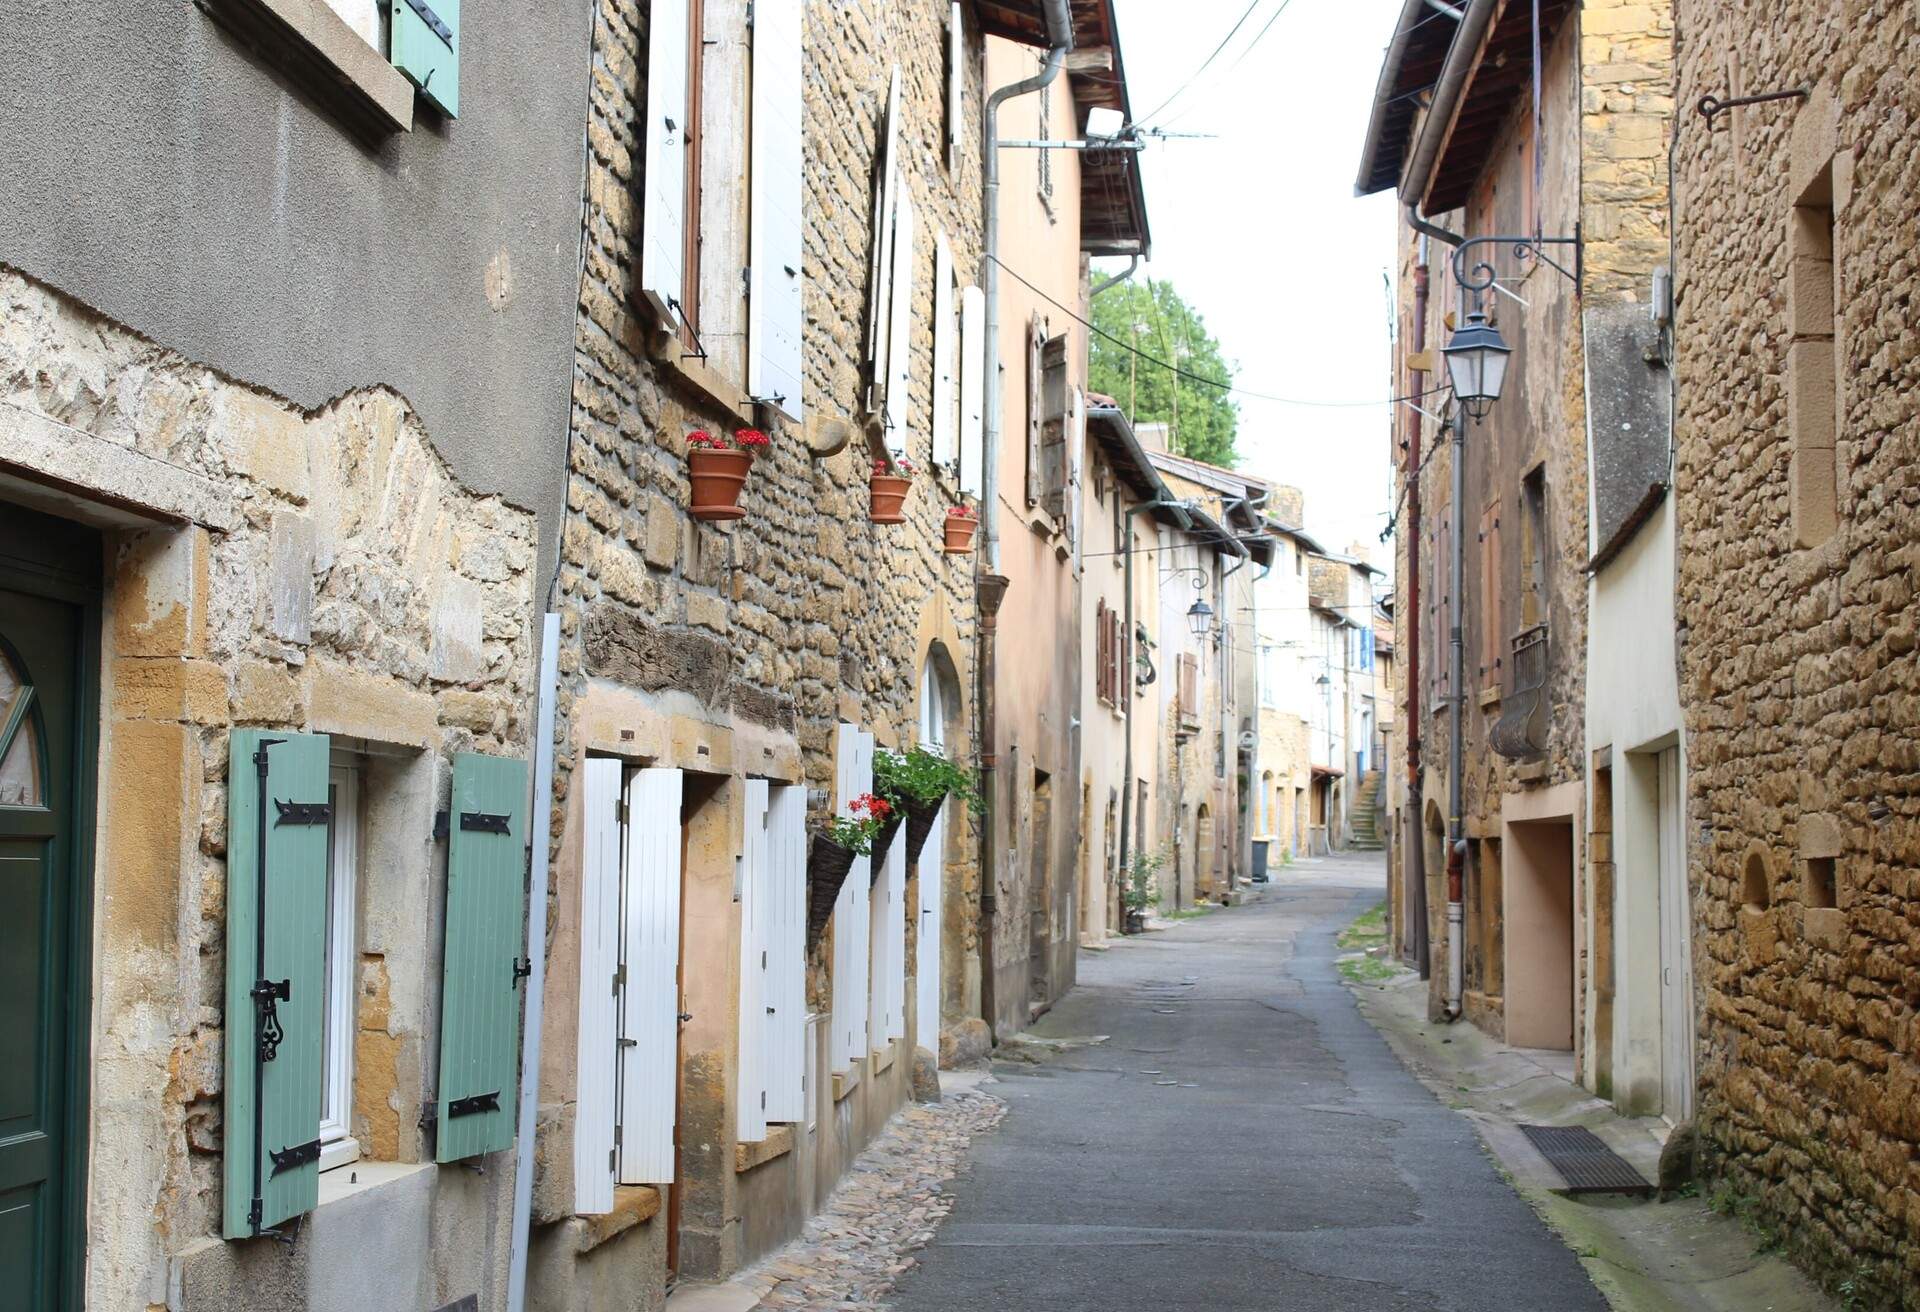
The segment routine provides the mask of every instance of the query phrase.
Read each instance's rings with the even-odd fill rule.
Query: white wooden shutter
[[[871,974],[870,1041],[875,1048],[904,1035],[905,893],[906,858],[904,834],[897,834],[885,857],[884,868],[871,887]]]
[[[768,816],[768,918],[767,1017],[768,1035],[766,1120],[772,1123],[804,1121],[807,1113],[805,1083],[807,1026],[804,971],[806,908],[806,787],[795,785],[770,788]]]
[[[857,856],[837,898],[834,911],[831,1050],[834,1071],[846,1071],[852,1061],[866,1058],[868,1027],[870,857]],[[853,725],[840,724],[836,754],[835,815],[845,815],[848,802],[871,789],[873,739]]]
[[[802,421],[803,352],[802,257],[802,151],[801,6],[775,2],[754,5],[752,44],[748,392],[756,399],[775,403],[791,420]]]
[[[615,983],[618,970],[622,849],[621,808],[623,764],[617,760],[589,758],[583,764],[583,823],[579,928],[579,1026],[576,1041],[576,1100],[573,1149],[574,1211],[583,1214],[602,1214],[613,1209],[613,1160],[617,1079],[615,1067],[618,1027]]]
[[[937,1054],[939,1050],[940,1016],[940,962],[943,925],[942,900],[946,822],[944,805],[935,818],[917,864],[919,895],[916,964],[916,1004],[915,1023],[917,1044]]]
[[[978,497],[982,489],[982,451],[985,397],[984,322],[984,293],[978,286],[967,286],[961,293],[960,484],[963,492]],[[983,507],[982,514],[991,512]]]
[[[965,44],[960,0],[953,0],[948,28],[947,143],[948,171],[952,173],[958,170],[963,126],[965,73]]]
[[[880,125],[875,149],[881,154],[877,164],[870,262],[867,350],[870,386],[868,412],[880,412],[889,378],[888,355],[891,342],[889,319],[892,301],[890,284],[893,266],[894,211],[898,186],[898,127],[900,116],[901,78],[897,65],[892,72],[884,121]]]
[[[931,460],[936,467],[952,466],[956,456],[958,378],[956,373],[953,264],[950,246],[944,231],[936,231],[934,278],[934,345],[932,379],[932,437]]]
[[[650,6],[646,107],[640,133],[643,148],[641,289],[664,323],[678,326],[682,320],[676,308],[683,286],[684,260],[689,40],[687,4],[682,0],[665,0]]]
[[[897,198],[893,244],[892,305],[889,315],[890,344],[888,353],[890,376],[885,406],[888,445],[901,454],[907,452],[910,415],[914,278],[913,206],[904,192]]]
[[[768,949],[767,918],[773,911],[768,883],[768,783],[760,779],[744,780],[740,847],[736,885],[739,891],[739,938],[740,952],[736,1110],[736,1140],[755,1143],[765,1138],[767,1127],[766,1111],[768,1022],[767,985]]]
[[[653,768],[639,771],[628,786],[626,840],[628,877],[619,921],[622,939],[619,1070],[618,1182],[622,1184],[671,1184],[674,1179],[674,1138],[678,1077],[677,1053],[679,994],[677,975],[679,938],[682,774],[678,769]]]

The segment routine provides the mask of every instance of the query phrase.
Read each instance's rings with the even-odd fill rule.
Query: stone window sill
[[[285,73],[310,95],[357,132],[376,139],[395,131],[410,131],[413,123],[414,86],[323,0],[199,0],[204,11]]]
[[[1478,705],[1484,709],[1499,705],[1502,699],[1502,691],[1497,687],[1483,689],[1478,696]]]
[[[794,1127],[790,1124],[769,1125],[766,1137],[758,1142],[742,1142],[736,1144],[734,1165],[736,1173],[744,1173],[787,1154],[792,1150],[794,1143]]]
[[[853,1059],[847,1071],[841,1071],[833,1073],[833,1098],[836,1103],[843,1100],[860,1084],[865,1063],[864,1059]]]
[[[433,1163],[405,1163],[361,1160],[320,1173],[316,1209],[374,1191],[422,1172],[437,1169]]]
[[[894,1062],[898,1046],[897,1041],[889,1041],[885,1047],[874,1052],[872,1058],[872,1070],[876,1075],[889,1069]]]
[[[676,336],[666,336],[657,339],[650,355],[656,366],[670,378],[702,399],[726,410],[743,425],[752,425],[755,420],[754,405],[743,389],[700,356],[690,354]]]
[[[661,1209],[661,1193],[655,1186],[616,1186],[612,1208],[608,1213],[579,1217],[580,1226],[575,1241],[576,1254],[585,1254],[658,1215]]]

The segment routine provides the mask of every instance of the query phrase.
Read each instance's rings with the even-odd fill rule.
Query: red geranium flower
[[[770,437],[766,432],[753,428],[743,428],[734,431],[734,441],[741,448],[765,447],[770,445]]]

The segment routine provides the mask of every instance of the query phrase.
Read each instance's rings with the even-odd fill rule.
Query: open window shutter
[[[1039,505],[1044,491],[1041,464],[1041,431],[1043,419],[1043,380],[1046,339],[1045,325],[1036,312],[1028,324],[1026,362],[1025,499],[1028,506]]]
[[[837,896],[833,916],[832,1039],[833,1069],[843,1071],[868,1055],[868,1021],[870,889],[870,857],[858,856]],[[839,727],[836,754],[835,815],[847,815],[846,806],[853,798],[871,790],[873,741],[871,735],[843,722]]]
[[[1081,540],[1080,535],[1082,507],[1082,455],[1085,445],[1086,404],[1083,392],[1076,386],[1069,389],[1068,411],[1064,424],[1063,460],[1064,470],[1062,523],[1068,543],[1077,547]]]
[[[525,761],[463,753],[454,756],[448,852],[436,1141],[436,1161],[448,1162],[504,1149],[514,1141],[523,948],[527,770]]]
[[[1501,505],[1497,500],[1485,513],[1481,533],[1481,594],[1484,611],[1482,619],[1482,688],[1498,689],[1501,685],[1502,660],[1504,641],[1504,619],[1500,586],[1501,572]]]
[[[807,1057],[804,1045],[807,1032],[804,970],[806,903],[806,787],[795,785],[770,789],[768,822],[769,916],[767,986],[767,1121],[801,1123],[807,1114],[804,1083]]]
[[[953,0],[948,29],[947,90],[947,159],[949,173],[958,171],[963,127],[966,48],[960,0]]]
[[[869,1042],[875,1050],[904,1034],[905,884],[906,859],[904,838],[898,834],[884,856],[882,870],[873,878],[869,900],[871,911]]]
[[[901,80],[897,65],[892,71],[884,120],[878,127],[876,170],[870,260],[867,357],[869,386],[868,411],[875,414],[882,411],[886,388],[891,379],[888,356],[891,342],[890,316],[893,300],[890,283],[893,269],[894,208],[898,186],[898,127],[900,116]]]
[[[573,1168],[575,1192],[574,1211],[588,1216],[610,1212],[613,1204],[617,1077],[616,1064],[618,1030],[617,983],[620,961],[620,891],[623,856],[623,762],[589,757],[582,766],[583,825],[579,938],[579,1029],[576,1038],[576,1099]]]
[[[1057,520],[1065,519],[1068,482],[1067,455],[1067,433],[1072,399],[1067,380],[1067,334],[1045,338],[1040,344],[1038,356],[1039,370],[1035,384],[1038,398],[1037,424],[1040,501],[1049,514]]]
[[[641,289],[661,323],[677,329],[683,320],[677,308],[683,285],[687,159],[689,30],[687,5],[681,0],[664,0],[650,6],[646,106],[639,134],[644,148],[642,214]]]
[[[620,919],[622,939],[618,1063],[619,1117],[615,1139],[619,1184],[672,1184],[675,1178],[673,1145],[678,1087],[679,942],[682,773],[678,769],[652,768],[639,771],[629,783],[627,804],[626,887]]]
[[[763,3],[753,7],[749,305],[749,393],[756,399],[773,402],[794,422],[803,420],[802,150],[801,5],[789,3]]]
[[[893,302],[889,317],[890,343],[888,355],[891,376],[886,397],[887,442],[897,452],[907,452],[910,417],[914,275],[913,206],[904,191],[896,200],[891,291]]]
[[[932,464],[942,468],[952,466],[956,457],[958,378],[956,374],[953,271],[951,250],[944,231],[936,233],[934,272],[934,337],[932,383]]]
[[[985,397],[984,322],[984,293],[978,286],[967,286],[961,292],[961,321],[960,484],[962,492],[978,498],[982,491],[982,453]],[[982,514],[991,513],[991,508],[983,508]]]
[[[768,919],[774,910],[768,880],[768,783],[761,779],[744,780],[739,883],[740,896],[740,981],[738,1007],[738,1034],[736,1136],[740,1142],[758,1142],[767,1136],[767,1055],[770,1011],[768,979],[769,953]]]
[[[1097,602],[1096,615],[1096,680],[1097,698],[1102,701],[1111,701],[1110,676],[1110,630],[1107,618],[1107,609],[1103,599]]]
[[[327,736],[238,729],[231,732],[228,781],[227,960],[224,1129],[224,1236],[246,1238],[315,1207],[318,1197],[319,1130],[323,1076],[323,1001],[329,804],[329,740]]]
[[[392,64],[415,84],[423,96],[452,118],[458,115],[460,0],[393,0],[389,7],[391,16],[390,43]]]

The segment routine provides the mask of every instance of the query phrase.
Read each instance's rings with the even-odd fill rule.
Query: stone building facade
[[[1467,311],[1483,312],[1512,349],[1503,396],[1479,422],[1450,407],[1441,425],[1409,407],[1395,418],[1402,512],[1420,533],[1400,535],[1397,576],[1419,602],[1398,617],[1401,644],[1418,649],[1417,719],[1404,738],[1419,747],[1420,816],[1404,816],[1403,847],[1420,841],[1435,1015],[1457,1011],[1517,1044],[1573,1049],[1583,1079],[1595,1078],[1596,1022],[1614,906],[1588,879],[1588,568],[1599,548],[1589,533],[1594,451],[1610,469],[1610,434],[1587,437],[1593,369],[1613,359],[1590,350],[1600,329],[1644,313],[1655,269],[1664,259],[1665,193],[1658,158],[1664,151],[1671,24],[1662,5],[1542,4],[1537,35],[1529,11],[1485,9],[1396,39],[1384,69],[1358,186],[1363,192],[1395,187],[1413,215],[1400,237],[1400,341],[1410,347],[1394,370],[1396,396],[1445,387],[1440,347]],[[1456,703],[1464,730],[1458,896],[1462,909],[1461,980],[1449,982],[1449,758]],[[1437,78],[1447,93],[1425,109],[1403,104],[1400,92]],[[1453,685],[1448,636],[1457,616],[1465,644],[1459,688]],[[1517,254],[1513,236],[1549,238],[1533,255]],[[1456,542],[1464,561],[1457,597],[1450,565]],[[1463,238],[1507,237],[1454,255]],[[1421,936],[1396,923],[1394,940],[1411,945]],[[1499,74],[1517,60],[1525,76]],[[1618,749],[1654,745],[1627,738]]]
[[[1920,1120],[1916,886],[1915,711],[1916,417],[1915,354],[1906,308],[1913,289],[1912,218],[1920,183],[1902,126],[1918,109],[1911,65],[1920,8],[1908,3],[1809,6],[1748,26],[1740,9],[1681,0],[1674,7],[1678,57],[1674,203],[1677,557],[1682,688],[1689,756],[1687,846],[1695,914],[1700,1035],[1697,1121],[1708,1173],[1748,1200],[1793,1256],[1868,1307],[1911,1308],[1920,1285]],[[1777,91],[1797,94],[1703,118],[1697,102]]]
[[[978,19],[972,6],[802,5],[799,44],[803,305],[798,396],[756,393],[756,307],[740,288],[756,251],[758,161],[777,148],[753,81],[767,78],[767,33],[747,30],[747,5],[708,2],[688,29],[663,30],[660,5],[604,4],[596,33],[567,503],[553,603],[561,618],[552,926],[533,1255],[534,1306],[652,1306],[672,1281],[721,1278],[794,1235],[858,1152],[907,1097],[916,1058],[980,1052],[999,957],[984,961],[978,829],[959,805],[917,861],[858,862],[828,921],[806,937],[799,993],[767,1026],[805,1034],[800,1102],[776,1114],[769,1082],[748,1060],[754,966],[746,897],[754,831],[788,799],[815,828],[872,786],[872,754],[927,743],[972,766],[979,610],[976,556],[942,551],[945,513],[976,498],[981,454],[955,376],[974,372],[962,319],[981,278],[981,93],[988,36],[1032,38]],[[657,1068],[620,1076],[620,1134],[634,1136],[663,1116],[675,1129],[665,1157],[630,1165],[630,1140],[613,1138],[600,1067],[618,1058],[599,1016],[595,907],[606,841],[629,845],[651,828],[635,809],[659,779],[677,791],[657,820],[681,836],[667,896],[679,909],[677,1034]],[[699,228],[699,254],[665,296],[651,281],[648,239],[659,87],[697,47],[689,168],[680,221]],[[741,518],[709,523],[690,514],[689,434],[759,427],[771,435],[740,495]],[[877,459],[915,467],[904,524],[870,518],[868,481]],[[873,324],[890,315],[889,363],[876,365]],[[617,825],[606,817],[600,778],[626,799]],[[1063,270],[1067,286],[1082,278],[1077,249]],[[634,856],[616,877],[634,888]]]
[[[450,1129],[448,1045],[476,1038],[457,1011],[468,936],[449,908],[478,876],[435,827],[476,760],[524,776],[530,748],[541,580],[555,553],[574,273],[553,242],[577,226],[585,20],[569,16],[516,36],[501,5],[466,5],[466,59],[420,95],[405,52],[328,5],[127,6],[84,35],[64,16],[20,17],[0,61],[12,83],[33,86],[6,134],[0,313],[0,746],[0,829],[40,882],[7,881],[4,948],[16,984],[47,1003],[5,1022],[0,1055],[34,1113],[3,1131],[9,1212],[31,1216],[24,1268],[9,1266],[10,1289],[31,1308],[439,1306],[504,1300],[513,1186],[510,1080],[471,1152]],[[484,927],[517,935],[522,918],[502,895]],[[492,982],[521,988],[504,953],[483,963]],[[485,1056],[514,1063],[512,1039],[493,1027]],[[273,1096],[255,1121],[244,1092],[261,1083]],[[295,812],[281,823],[262,818],[290,793]]]

